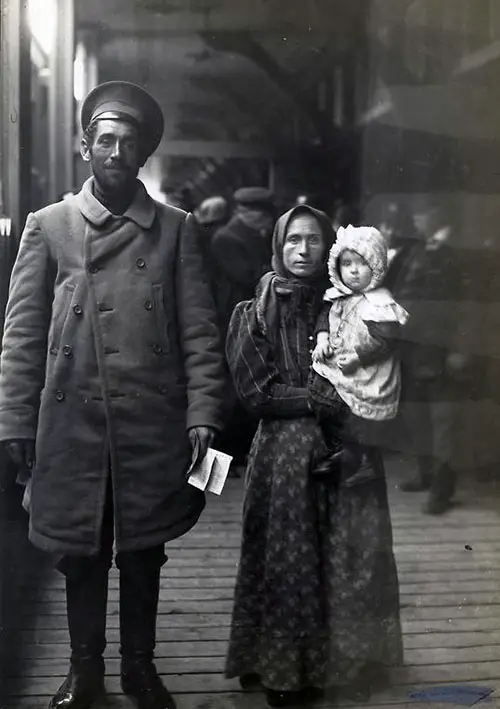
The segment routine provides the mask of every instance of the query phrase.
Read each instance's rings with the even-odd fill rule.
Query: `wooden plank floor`
[[[403,494],[397,485],[409,467],[396,459],[388,462],[388,480],[400,585],[405,648],[405,666],[394,671],[391,689],[373,696],[371,706],[409,707],[412,703],[407,694],[413,689],[441,683],[474,683],[499,689],[488,704],[500,708],[500,485],[470,482],[460,490],[456,507],[444,517],[434,518],[420,514],[424,496]],[[208,507],[197,527],[184,538],[168,546],[169,562],[164,568],[158,624],[157,666],[177,699],[179,709],[260,709],[266,705],[262,695],[241,693],[237,682],[222,677],[239,547],[242,480],[230,479],[222,497],[210,496]],[[62,576],[42,568],[37,588],[21,588],[29,602],[22,605],[15,623],[21,658],[12,671],[7,708],[42,709],[59,685],[67,669],[68,645]],[[106,706],[121,708],[132,706],[120,693],[119,682],[117,575],[112,571],[108,622],[107,677],[108,698]],[[334,706],[327,699],[318,706]],[[449,704],[431,703],[436,709]]]

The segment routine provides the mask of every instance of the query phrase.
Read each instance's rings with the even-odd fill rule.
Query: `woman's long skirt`
[[[379,472],[377,480],[351,488],[344,488],[317,481],[309,474],[314,453],[323,447],[321,433],[314,418],[262,420],[253,442],[248,464],[243,516],[243,534],[225,676],[232,677],[258,672],[265,687],[283,691],[292,691],[308,686],[322,687],[350,682],[362,668],[373,663],[395,666],[402,661],[398,581],[392,546],[392,535],[382,461],[375,451],[371,462]]]

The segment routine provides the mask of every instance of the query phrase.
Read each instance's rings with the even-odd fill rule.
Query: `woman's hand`
[[[345,374],[350,374],[357,370],[361,364],[358,355],[354,352],[349,352],[345,351],[338,354],[336,358],[336,363],[340,370]]]
[[[330,342],[329,338],[328,333],[320,332],[318,334],[316,347],[314,349],[312,354],[312,358],[313,362],[317,362],[324,363],[328,359],[332,357],[334,353],[334,350]]]

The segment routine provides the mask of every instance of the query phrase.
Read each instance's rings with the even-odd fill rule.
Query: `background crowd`
[[[418,195],[404,203],[394,200],[373,200],[367,207],[339,202],[333,205],[329,215],[334,232],[341,226],[367,224],[378,228],[388,242],[389,268],[384,284],[411,314],[398,347],[403,371],[403,389],[400,412],[387,437],[374,443],[384,449],[403,452],[414,460],[415,472],[402,486],[407,492],[429,490],[425,512],[439,514],[449,509],[455,491],[457,474],[457,453],[453,438],[459,418],[459,402],[470,401],[483,395],[484,364],[478,355],[473,356],[457,343],[460,325],[457,305],[459,301],[473,300],[478,285],[469,251],[460,248],[458,226],[454,221],[453,209],[443,196]],[[200,240],[205,255],[222,334],[225,338],[232,311],[238,302],[252,298],[261,276],[271,268],[271,240],[274,216],[282,212],[281,205],[276,205],[272,192],[262,187],[249,187],[236,190],[231,201],[219,195],[207,198],[194,209]],[[235,470],[244,463],[257,423],[242,406],[235,393],[228,404],[227,425],[219,444],[235,457]],[[304,203],[309,198],[298,194],[296,204]]]

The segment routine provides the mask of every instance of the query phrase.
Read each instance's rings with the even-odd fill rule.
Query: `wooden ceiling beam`
[[[180,140],[164,140],[160,145],[155,155],[166,157],[180,156],[185,157],[219,158],[223,159],[232,158],[262,158],[266,159],[272,156],[274,152],[273,147],[260,144],[245,143],[226,141]]]
[[[238,0],[237,4],[232,0],[221,0],[191,4],[186,10],[186,1],[142,0],[140,4],[129,0],[122,3],[118,14],[111,5],[107,13],[101,0],[86,0],[78,9],[78,28],[92,23],[119,33],[134,34],[155,32],[163,34],[172,33],[178,35],[182,33],[230,31],[273,32],[300,32],[329,31],[340,37],[347,35],[356,23],[358,14],[368,9],[366,0],[353,0],[349,3],[333,2],[329,0],[302,0],[299,4],[285,0]]]

